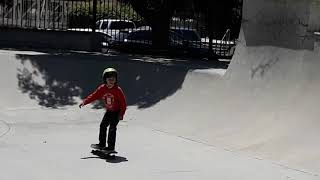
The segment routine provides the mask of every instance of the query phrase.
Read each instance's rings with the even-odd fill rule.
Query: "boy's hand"
[[[119,115],[118,120],[119,118],[119,121],[123,120],[123,116]]]
[[[82,103],[80,105],[79,103],[79,108],[81,108],[85,105]]]

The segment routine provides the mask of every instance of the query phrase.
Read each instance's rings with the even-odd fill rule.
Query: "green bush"
[[[103,19],[124,19],[134,21],[141,21],[142,19],[132,8],[130,5],[122,4],[114,5],[116,4],[98,3],[97,7],[96,20]],[[86,28],[91,27],[91,26],[93,19],[93,4],[91,3],[83,3],[79,4],[74,4],[71,10],[68,14],[68,27],[71,28]]]

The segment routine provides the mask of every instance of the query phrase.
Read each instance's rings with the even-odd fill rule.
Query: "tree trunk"
[[[162,5],[158,4],[153,4],[154,6],[157,5],[154,9],[149,9],[144,6],[149,2],[146,0],[130,0],[130,2],[132,6],[138,14],[142,16],[151,27],[152,29],[153,38],[152,39],[153,43],[153,48],[158,49],[167,49],[168,45],[168,42],[169,28],[171,16],[172,16],[174,7],[172,6],[172,2],[169,1],[171,0],[166,0],[159,2]]]
[[[170,18],[167,14],[166,12],[162,13],[161,13],[155,17],[155,16],[153,17],[152,22],[150,22],[152,29],[153,38],[152,39],[153,48],[156,49],[167,49],[168,47],[169,32]]]

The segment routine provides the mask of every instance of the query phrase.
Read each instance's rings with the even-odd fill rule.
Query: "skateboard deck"
[[[92,152],[101,152],[105,154],[106,155],[113,155],[118,153],[118,152],[114,150],[110,151],[105,150],[98,148],[95,147],[94,144],[91,144],[90,148],[91,147],[93,149]]]

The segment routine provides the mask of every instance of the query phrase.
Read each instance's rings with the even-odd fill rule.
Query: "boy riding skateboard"
[[[102,77],[103,83],[95,91],[85,98],[79,106],[81,108],[87,104],[99,99],[103,99],[106,110],[104,115],[100,124],[99,139],[99,144],[91,144],[91,148],[103,150],[108,152],[115,151],[115,147],[117,126],[120,120],[124,120],[123,119],[126,109],[126,101],[125,96],[122,90],[118,85],[118,73],[116,69],[112,68],[108,68],[103,71]],[[107,128],[109,125],[108,138],[108,145],[106,148]]]

